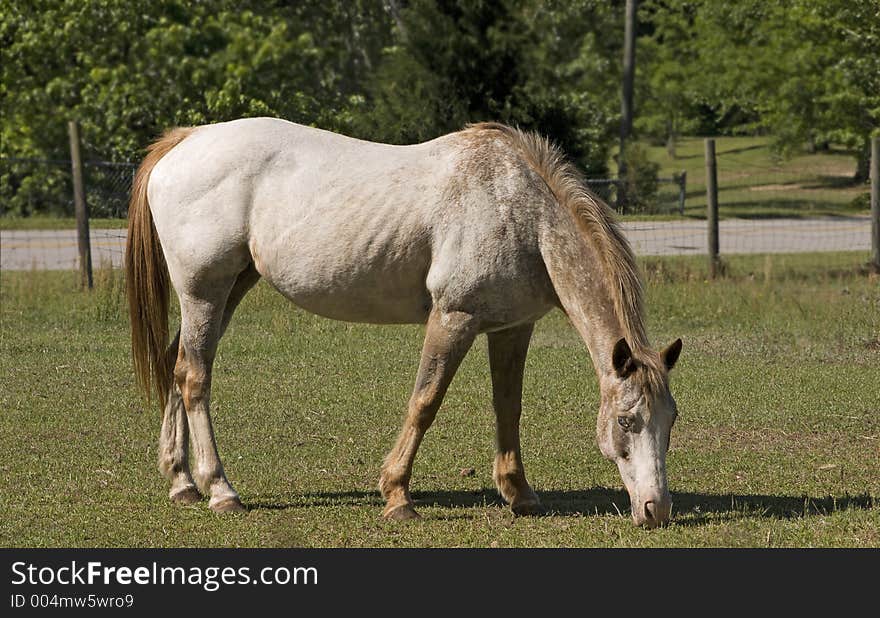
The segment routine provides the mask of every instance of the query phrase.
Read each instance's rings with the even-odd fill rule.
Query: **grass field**
[[[415,371],[422,331],[418,326],[366,326],[327,321],[295,309],[262,282],[245,300],[220,348],[213,388],[215,428],[228,475],[251,510],[241,516],[215,516],[204,504],[179,508],[167,502],[167,486],[155,467],[159,418],[136,394],[130,365],[120,274],[100,271],[94,293],[77,292],[75,273],[0,273],[0,546],[880,546],[880,284],[851,268],[863,256],[821,255],[732,258],[727,280],[706,281],[700,262],[687,259],[643,261],[648,280],[649,332],[658,347],[681,335],[685,348],[671,383],[682,413],[673,433],[667,467],[675,517],[670,527],[649,532],[632,526],[617,469],[599,455],[594,433],[599,393],[586,349],[561,313],[554,312],[537,325],[525,381],[523,437],[527,473],[551,514],[536,518],[516,518],[500,504],[492,483],[493,423],[484,337],[480,338],[458,374],[416,461],[413,490],[422,521],[383,522],[376,484],[380,462],[396,436]],[[474,476],[461,476],[462,468],[475,468]]]
[[[807,217],[864,214],[870,209],[866,198],[863,203],[853,204],[856,198],[869,192],[868,183],[853,183],[856,161],[852,153],[833,149],[812,154],[802,152],[781,160],[772,150],[769,138],[763,137],[717,137],[716,142],[716,159],[719,196],[719,214],[721,218]],[[678,140],[675,159],[671,158],[664,147],[648,147],[649,159],[661,165],[659,175],[665,179],[686,170],[687,178],[685,217],[706,217],[706,196],[704,138],[687,137]],[[660,186],[663,203],[669,206],[676,202],[678,185],[664,184]]]

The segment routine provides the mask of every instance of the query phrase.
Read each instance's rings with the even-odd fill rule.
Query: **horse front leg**
[[[476,326],[473,316],[462,312],[447,312],[433,311],[429,317],[418,373],[402,429],[395,445],[385,459],[382,467],[379,488],[387,503],[382,516],[391,519],[411,519],[419,517],[414,508],[409,489],[412,468],[416,453],[425,433],[431,425],[442,402],[443,397],[455,373],[475,338]]]
[[[500,494],[516,515],[530,515],[540,513],[542,509],[539,498],[527,482],[523,465],[520,442],[520,420],[522,405],[522,394],[523,376],[527,352],[533,330],[533,324],[527,324],[509,329],[488,334],[488,347],[493,389],[493,405],[496,417],[497,448],[493,469],[493,478]]]
[[[188,425],[183,401],[179,389],[172,378],[164,411],[159,441],[158,467],[160,471],[171,483],[169,497],[174,502],[182,504],[192,504],[200,500],[201,496],[191,476],[188,459],[189,439]],[[180,333],[179,332],[167,350],[168,367],[173,367],[177,357]]]

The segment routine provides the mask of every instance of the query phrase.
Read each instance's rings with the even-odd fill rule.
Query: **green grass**
[[[380,462],[396,436],[416,368],[422,331],[418,326],[365,326],[327,321],[298,310],[262,283],[245,299],[220,348],[213,387],[215,430],[227,473],[250,509],[246,515],[220,517],[204,504],[179,508],[168,503],[166,483],[155,468],[159,415],[143,405],[133,386],[120,274],[102,270],[93,293],[77,292],[75,273],[0,273],[0,546],[880,546],[880,379],[880,284],[857,271],[862,254],[824,254],[820,256],[751,256],[729,260],[727,280],[707,281],[702,259],[646,260],[650,333],[658,347],[681,335],[686,343],[672,385],[682,413],[673,433],[667,471],[675,505],[672,525],[650,532],[632,526],[617,469],[599,455],[594,436],[598,391],[586,348],[559,311],[547,316],[537,327],[527,366],[524,401],[523,445],[528,475],[552,514],[538,518],[516,518],[499,503],[492,484],[493,424],[484,337],[477,339],[417,457],[412,486],[422,521],[383,522],[376,483]],[[468,466],[477,469],[472,478],[459,475]]]
[[[774,154],[767,137],[719,137],[715,139],[719,195],[719,214],[722,218],[805,217],[868,214],[868,201],[861,205],[853,204],[854,199],[870,190],[867,184],[852,182],[856,161],[851,153],[833,149],[813,154],[801,153],[783,160]],[[686,137],[678,140],[675,159],[671,158],[663,146],[648,146],[649,159],[661,165],[660,176],[666,178],[683,171],[687,172],[685,217],[706,218],[706,195],[704,138]],[[677,204],[678,185],[664,184],[659,187],[664,205]]]
[[[26,217],[0,217],[0,230],[53,230],[76,229],[77,223],[75,218],[69,218],[40,215]],[[127,227],[128,223],[127,219],[95,218],[90,218],[89,223],[91,229],[123,229]]]

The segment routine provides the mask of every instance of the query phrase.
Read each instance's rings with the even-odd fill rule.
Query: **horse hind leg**
[[[169,497],[174,502],[182,504],[192,504],[200,500],[201,496],[192,478],[188,461],[189,433],[185,409],[179,388],[172,380],[168,393],[160,432],[158,466],[163,475],[171,482]],[[178,354],[180,333],[179,330],[174,340],[167,350],[168,366],[173,367]]]
[[[173,502],[188,505],[199,501],[202,497],[192,477],[188,460],[189,440],[189,426],[181,391],[175,379],[172,379],[165,408],[159,442],[159,469],[171,483],[169,497]],[[259,275],[252,264],[239,274],[226,302],[221,325],[221,336],[226,329],[238,304],[259,279]],[[168,366],[174,368],[179,354],[180,330],[167,350]]]
[[[232,283],[220,281],[202,282],[196,291],[180,293],[181,320],[180,343],[174,371],[175,382],[181,394],[187,418],[194,456],[193,476],[201,491],[210,497],[209,507],[216,512],[236,512],[245,510],[238,495],[227,479],[218,453],[210,415],[210,395],[213,363],[219,341],[238,303],[260,277],[248,266]]]
[[[235,311],[242,299],[259,280],[260,275],[252,262],[238,275],[231,291],[230,292],[225,305],[221,326],[220,338],[224,334]]]
[[[497,437],[496,454],[493,469],[493,478],[502,497],[510,505],[513,512],[518,515],[540,514],[543,510],[539,498],[527,482],[522,460],[519,429],[522,403],[522,383],[527,351],[533,329],[533,324],[527,324],[509,329],[488,334],[488,347],[493,389],[493,405],[496,417],[496,433]]]

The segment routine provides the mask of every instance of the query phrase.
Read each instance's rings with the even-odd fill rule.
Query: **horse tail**
[[[131,330],[131,345],[134,370],[137,382],[149,402],[154,388],[157,393],[160,404],[164,408],[170,386],[173,360],[166,355],[168,340],[168,311],[170,280],[161,244],[155,228],[148,200],[148,183],[152,170],[161,158],[193,132],[193,127],[171,129],[152,144],[137,171],[134,179],[128,213],[129,222],[125,254],[126,284]]]

